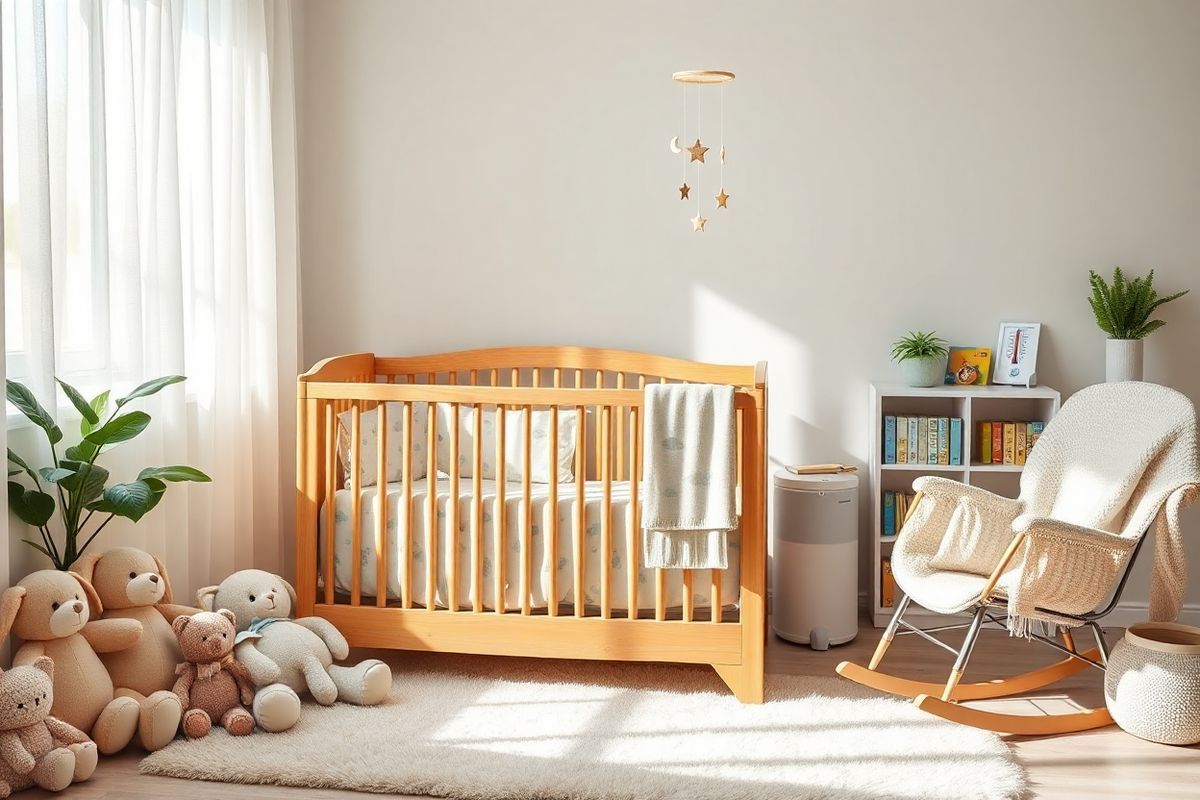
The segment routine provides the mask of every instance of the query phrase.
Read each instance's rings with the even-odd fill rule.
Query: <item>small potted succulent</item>
[[[948,350],[945,341],[938,337],[935,332],[910,332],[893,344],[892,357],[900,366],[906,382],[913,387],[931,387],[943,383]]]
[[[1161,298],[1153,286],[1154,270],[1145,276],[1128,280],[1120,267],[1115,267],[1111,285],[1094,271],[1090,271],[1091,294],[1088,299],[1098,325],[1108,336],[1106,344],[1106,378],[1107,382],[1143,379],[1143,339],[1166,323],[1149,317],[1159,307],[1186,294],[1186,289]]]

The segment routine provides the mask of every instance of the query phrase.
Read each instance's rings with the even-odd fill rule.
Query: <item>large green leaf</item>
[[[63,438],[62,432],[47,411],[41,405],[31,391],[21,383],[6,379],[6,389],[7,399],[32,422],[45,431],[51,444],[55,444]]]
[[[67,448],[64,452],[65,459],[77,461],[89,461],[95,456],[100,447],[84,439],[78,444]]]
[[[10,509],[24,522],[35,527],[39,527],[45,525],[54,513],[56,507],[54,499],[51,495],[35,490],[28,490],[19,483],[12,481],[8,482]]]
[[[104,490],[101,500],[88,507],[103,513],[110,513],[127,518],[136,522],[158,504],[166,485],[155,479],[149,479],[114,485]]]
[[[7,456],[8,461],[15,464],[27,472],[32,472],[31,467],[17,454],[8,447]]]
[[[118,408],[135,399],[152,395],[158,392],[167,386],[185,381],[187,377],[180,375],[170,375],[161,377],[144,382],[127,395],[117,400],[116,403]]]
[[[126,441],[135,437],[143,431],[152,419],[149,415],[141,411],[136,411],[116,417],[101,427],[86,436],[84,440],[99,447]]]
[[[56,483],[75,474],[73,470],[60,467],[42,467],[38,472],[45,480],[51,483]]]
[[[98,426],[100,418],[106,413],[110,394],[110,390],[105,390],[90,401],[90,406],[96,417],[96,422],[89,422],[86,416],[81,422],[81,433],[85,436],[92,432]]]
[[[93,425],[97,424],[99,419],[94,410],[81,394],[72,386],[60,379],[55,379],[73,405],[86,421]]]
[[[211,478],[201,471],[192,467],[182,465],[153,467],[144,468],[137,477],[142,480],[149,478],[158,478],[165,481],[177,482],[182,481],[211,482]]]
[[[98,465],[75,461],[64,460],[60,462],[60,467],[71,471],[70,477],[59,480],[59,485],[83,502],[87,503],[100,496],[109,477],[109,471]]]

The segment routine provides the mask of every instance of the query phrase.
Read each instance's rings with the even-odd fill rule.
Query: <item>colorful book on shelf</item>
[[[884,419],[883,458],[883,463],[888,464],[895,464],[897,455],[896,446],[896,417],[892,415],[886,415]]]
[[[985,347],[967,347],[955,346],[950,348],[947,363],[947,369],[944,382],[948,384],[959,385],[987,385],[989,380],[992,357],[992,349]]]
[[[927,417],[928,433],[927,454],[926,463],[930,465],[934,465],[938,464],[938,449],[939,445],[938,440],[938,429],[939,419]]]
[[[918,463],[918,455],[919,447],[918,443],[919,435],[919,420],[915,417],[908,417],[908,446],[906,463],[914,464]]]
[[[929,429],[927,417],[921,417],[916,421],[918,422],[917,447],[917,456],[916,463],[921,464],[928,464],[928,431]]]
[[[896,416],[896,463],[903,464],[908,462],[908,417],[904,416]]]
[[[883,494],[881,529],[882,536],[890,536],[895,535],[896,531],[895,503],[896,493],[890,490],[886,490]]]
[[[960,466],[962,463],[962,433],[963,419],[955,417],[949,420],[949,446],[948,458],[950,466]]]
[[[946,417],[942,417],[937,419],[937,463],[940,465],[949,465],[950,461],[949,442],[949,428],[950,420]]]
[[[1028,424],[1027,454],[1031,450],[1044,429],[1044,423],[1040,421],[1033,421]]]
[[[996,464],[1002,464],[1004,456],[1003,435],[1003,423],[994,421],[991,425],[992,432],[991,457],[991,463]]]
[[[979,445],[979,459],[982,464],[990,464],[992,459],[992,423],[989,421],[983,421],[979,423],[979,433],[978,437]]]
[[[1015,438],[1014,463],[1018,465],[1022,465],[1026,464],[1028,423],[1019,422],[1015,424]]]
[[[1015,433],[1016,427],[1014,423],[1006,421],[1003,425],[1003,453],[1002,464],[1009,465],[1015,464]]]

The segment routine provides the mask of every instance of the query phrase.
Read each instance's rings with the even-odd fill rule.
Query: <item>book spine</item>
[[[1000,422],[993,421],[991,425],[992,431],[992,449],[991,456],[993,464],[1003,464],[1003,424]]]
[[[884,417],[884,430],[883,463],[888,464],[896,464],[896,417],[892,415],[888,415]]]
[[[916,464],[928,464],[928,418],[922,417],[918,419],[917,452]]]
[[[1027,443],[1027,455],[1029,450],[1031,450],[1044,429],[1044,423],[1040,421],[1036,421],[1029,423],[1029,439]]]
[[[891,567],[890,558],[884,558],[881,563],[881,570],[880,581],[881,579],[880,594],[881,606],[888,608],[894,606],[895,584]]]
[[[894,491],[886,490],[883,495],[882,520],[882,536],[889,536],[895,535],[896,531],[896,507],[895,502],[896,496]]]
[[[919,447],[918,443],[919,433],[919,420],[915,417],[908,417],[908,450],[907,463],[913,464],[918,463],[918,455]]]
[[[927,422],[928,427],[927,436],[927,453],[926,464],[935,465],[938,463],[938,419],[930,417]]]
[[[897,416],[896,421],[896,463],[903,464],[908,462],[908,418],[903,416]]]
[[[948,465],[950,461],[949,428],[949,418],[943,417],[938,419],[937,432],[938,441],[937,452],[937,461],[939,465]]]
[[[1022,465],[1026,464],[1027,444],[1027,435],[1028,427],[1027,423],[1021,422],[1015,424],[1015,464]]]
[[[982,464],[990,464],[992,460],[992,427],[991,422],[985,421],[979,423],[979,457]]]
[[[962,430],[963,420],[960,418],[951,418],[949,429],[949,464],[955,466],[962,465]]]
[[[1002,463],[1008,465],[1015,464],[1015,424],[1007,421],[1003,426],[1003,452]]]

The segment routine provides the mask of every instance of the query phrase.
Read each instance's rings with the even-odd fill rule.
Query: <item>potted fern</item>
[[[1111,284],[1094,271],[1090,271],[1091,294],[1088,299],[1098,325],[1108,336],[1106,344],[1106,378],[1108,382],[1143,379],[1143,339],[1166,323],[1162,320],[1149,318],[1157,308],[1188,293],[1186,289],[1161,298],[1153,286],[1154,270],[1145,276],[1129,280],[1119,267],[1115,267]]]
[[[8,503],[15,516],[37,531],[41,541],[22,540],[46,556],[57,570],[68,570],[101,531],[117,516],[137,522],[158,504],[169,483],[189,481],[207,482],[211,479],[202,471],[183,465],[144,467],[133,481],[109,484],[110,473],[96,461],[112,448],[139,435],[151,422],[151,416],[143,411],[126,409],[128,403],[154,394],[186,378],[174,374],[147,381],[110,404],[110,391],[105,391],[88,401],[73,387],[59,379],[58,384],[81,416],[79,442],[59,452],[58,446],[64,439],[63,431],[27,387],[13,379],[6,382],[7,400],[45,434],[52,464],[36,469],[12,449],[8,449]],[[50,526],[56,510],[60,515],[61,542]]]
[[[931,387],[943,382],[948,351],[945,341],[937,337],[935,332],[910,332],[893,344],[892,358],[899,363],[906,382],[913,387]]]

